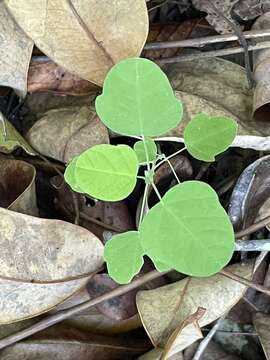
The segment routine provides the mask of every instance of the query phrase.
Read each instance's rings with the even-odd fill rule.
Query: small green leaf
[[[104,254],[104,258],[107,264],[108,272],[111,278],[120,284],[124,284],[129,283],[132,279],[140,270],[143,264],[143,257],[144,253],[140,243],[139,233],[136,231],[130,231],[122,234],[116,235],[110,240],[105,244]]]
[[[0,112],[0,152],[6,153],[10,153],[19,147],[23,149],[26,152],[31,155],[37,155],[37,153],[27,142],[13,126]]]
[[[232,143],[237,133],[237,123],[233,119],[226,117],[211,117],[204,114],[199,114],[190,120],[184,131],[184,139],[185,145],[188,151],[194,158],[205,161],[215,161],[215,156],[226,150]]]
[[[74,180],[74,186],[78,187],[83,192],[97,199],[108,201],[117,201],[126,198],[133,190],[136,184],[138,168],[138,160],[136,154],[133,149],[126,145],[116,145],[118,146],[104,144],[94,146],[81,154],[78,158],[76,162]]]
[[[140,164],[144,164],[147,163],[147,158],[145,152],[145,146],[148,152],[149,160],[151,162],[155,160],[157,155],[157,147],[154,141],[150,138],[146,138],[145,140],[145,144],[144,146],[144,142],[142,140],[138,141],[134,144],[134,151],[135,151],[138,158],[138,160]]]
[[[83,193],[80,188],[77,184],[75,176],[76,163],[78,158],[78,156],[74,158],[73,159],[68,165],[65,171],[64,176],[66,183],[71,187],[73,191],[80,193]]]
[[[146,254],[154,261],[163,263],[180,272],[193,276],[209,276],[217,272],[225,266],[230,260],[234,250],[234,232],[228,216],[219,202],[217,195],[213,189],[207,184],[199,181],[188,181],[175,186],[166,193],[161,202],[154,206],[144,218],[139,230],[141,238],[141,242]]]
[[[130,58],[122,61],[115,65],[108,73],[104,83],[103,94],[97,97],[96,102],[96,110],[98,115],[105,125],[115,132],[126,135],[149,136],[154,136],[162,134],[177,126],[181,119],[182,115],[182,105],[176,98],[172,88],[167,77],[155,63],[149,60],[140,58]]]

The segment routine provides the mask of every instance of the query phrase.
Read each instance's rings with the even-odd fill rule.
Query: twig
[[[157,63],[161,65],[164,64],[174,63],[186,61],[190,61],[195,60],[201,58],[208,58],[224,56],[241,53],[245,52],[244,51],[242,47],[232,47],[234,48],[230,48],[219,50],[210,51],[204,52],[198,52],[187,55],[183,55],[179,56],[171,57],[160,59],[151,59],[153,60]],[[270,48],[270,41],[264,41],[266,42],[261,42],[255,45],[249,45],[248,47],[248,51],[253,51],[268,48]]]
[[[218,35],[203,37],[196,38],[192,39],[178,40],[177,41],[153,42],[146,43],[144,50],[156,50],[163,49],[178,48],[201,47],[205,45],[213,44],[223,42],[228,42],[237,40],[239,38],[234,34],[226,34],[224,35]],[[242,33],[245,39],[258,39],[270,36],[270,30],[264,29],[260,30],[256,30],[248,31]],[[35,57],[39,61],[45,61],[42,56],[40,60],[36,57]]]
[[[246,252],[253,251],[270,251],[270,239],[261,239],[259,240],[246,240],[248,241],[243,240],[239,240],[235,242],[235,250],[238,251],[242,251]]]
[[[0,340],[0,349],[2,349],[21,340],[26,338],[43,330],[68,318],[75,315],[87,310],[92,307],[97,305],[103,302],[122,295],[141,286],[142,285],[159,277],[160,277],[168,272],[161,273],[155,270],[140,277],[129,284],[122,286],[120,286],[113,290],[98,297],[85,302],[68,309],[58,312],[42,320],[31,326],[16,333],[6,337]]]
[[[238,239],[239,239],[254,232],[259,230],[263,228],[270,223],[270,215],[252,225],[247,228],[240,231],[235,234],[235,238]]]
[[[251,281],[247,279],[241,277],[237,275],[232,273],[225,270],[223,270],[218,273],[224,276],[242,284],[248,287],[250,287],[258,291],[267,294],[269,297],[270,295],[270,289],[267,288],[261,285],[254,283]]]
[[[206,336],[200,343],[192,360],[199,360],[203,354],[209,343],[217,331],[219,326],[220,326],[221,321],[224,319],[224,316],[218,320]]]
[[[248,51],[248,45],[246,40],[239,25],[235,23],[226,17],[215,5],[211,0],[208,0],[208,2],[212,8],[220,17],[224,19],[227,23],[233,30],[238,38],[238,40],[244,51],[245,67],[246,68],[247,78],[251,89],[253,87],[254,83],[250,61]]]

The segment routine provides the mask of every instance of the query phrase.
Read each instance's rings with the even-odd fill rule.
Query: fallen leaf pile
[[[2,0],[0,4],[0,324],[0,360],[91,359],[192,360],[200,343],[218,319],[229,321],[246,343],[239,351],[230,351],[231,341],[219,329],[202,353],[200,360],[270,360],[270,302],[267,293],[260,294],[254,287],[263,286],[265,292],[270,286],[269,256],[265,253],[234,251],[234,232],[241,231],[258,222],[263,222],[259,230],[240,237],[242,241],[269,241],[270,217],[270,131],[269,122],[270,80],[269,75],[270,49],[263,49],[252,53],[255,87],[250,89],[241,55],[233,55],[228,58],[204,56],[204,51],[213,51],[238,45],[234,43],[208,44],[204,47],[164,47],[168,42],[189,40],[234,32],[229,22],[240,23],[242,30],[264,31],[270,28],[270,6],[267,0],[211,0],[162,1],[158,0],[38,0]],[[179,150],[184,151],[161,164],[154,175],[154,183],[161,195],[172,194],[170,201],[179,213],[184,205],[176,202],[170,189],[176,185],[175,173],[181,182],[199,180],[215,188],[222,206],[218,210],[230,218],[231,244],[228,254],[234,253],[226,272],[253,282],[252,288],[221,273],[206,277],[192,277],[173,270],[127,292],[110,278],[111,268],[104,266],[104,244],[118,233],[120,261],[115,265],[120,279],[125,276],[130,265],[137,274],[134,281],[155,269],[152,261],[145,256],[141,270],[143,248],[136,245],[141,210],[146,212],[159,201],[153,187],[149,186],[143,205],[142,166],[136,179],[138,166],[146,163],[143,141],[134,137],[140,124],[134,120],[134,130],[125,120],[118,129],[114,121],[120,111],[136,113],[135,104],[154,102],[158,95],[154,90],[160,80],[167,84],[168,96],[165,100],[184,114],[182,121],[162,112],[162,102],[151,108],[155,121],[146,123],[143,130],[146,136],[156,136],[156,142],[146,137],[151,162],[159,154],[171,154]],[[134,90],[135,78],[125,77],[124,87],[111,94],[110,83],[104,80],[109,70],[122,59],[141,57],[156,61],[157,74],[151,73],[151,84],[146,82],[138,98]],[[201,121],[208,122],[210,116],[233,118],[238,124],[237,135],[230,149],[223,153],[227,139],[223,136],[214,150],[211,143],[205,143],[205,152],[198,151],[189,140],[189,134],[197,132]],[[179,236],[186,230],[178,224],[176,233],[168,237],[168,220],[164,214],[157,227],[155,220],[141,227],[141,232],[149,233],[143,246],[153,234],[156,240],[162,236],[162,246],[154,251],[149,244],[149,255],[158,260],[156,267],[163,269],[169,243],[177,249]],[[94,163],[108,162],[113,174],[122,151],[126,153],[128,161],[121,163],[120,173],[130,180],[122,183],[117,175],[106,187],[107,197],[103,199],[92,187],[99,182]],[[176,253],[170,257],[184,268],[187,257],[195,260],[201,258],[202,269],[209,259],[190,241],[186,243],[186,258]],[[72,312],[69,317],[51,323],[46,329],[7,343],[16,334],[68,312]],[[87,154],[79,160],[83,181],[83,188],[68,185],[72,172],[64,174],[67,164],[77,166],[77,156]],[[90,159],[86,151],[97,146],[114,148],[115,155]],[[105,300],[79,312],[75,308],[100,296]],[[188,233],[203,241],[202,228],[191,229]],[[162,67],[174,90],[168,86],[166,75],[159,78],[158,60],[162,60]],[[115,99],[125,95],[128,105],[118,108]],[[269,36],[249,40],[251,46],[267,40]],[[198,54],[194,61],[182,61],[190,52]],[[185,216],[191,216],[196,211],[186,203]],[[123,191],[121,199],[114,195],[115,187]],[[191,118],[200,113],[198,122],[190,123]],[[183,148],[184,128],[188,154]],[[108,299],[105,295],[115,291],[117,296]],[[121,246],[128,242],[130,246],[126,253]],[[236,132],[236,126],[232,126],[229,138]],[[221,234],[215,241],[220,247],[222,240]],[[160,47],[152,49],[155,42],[162,42]],[[190,252],[190,243],[196,247],[196,251]],[[93,197],[85,195],[91,187]],[[183,110],[173,93],[183,103]],[[111,81],[119,81],[118,74]],[[230,337],[237,337],[231,329]],[[197,206],[198,217],[202,210]]]

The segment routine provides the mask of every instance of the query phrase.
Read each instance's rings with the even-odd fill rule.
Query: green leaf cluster
[[[74,191],[85,193],[97,199],[108,201],[117,201],[125,198],[135,189],[139,165],[147,165],[147,174],[152,174],[160,160],[155,142],[151,137],[160,135],[179,125],[182,117],[183,109],[181,102],[177,100],[166,76],[157,65],[146,59],[135,58],[125,60],[115,65],[108,74],[105,81],[102,95],[96,98],[96,111],[103,123],[114,132],[139,138],[132,148],[126,145],[96,145],[72,160],[65,171],[65,179]],[[234,247],[234,235],[232,225],[215,192],[209,185],[198,181],[188,181],[172,187],[165,195],[144,217],[137,231],[132,231],[117,235],[106,243],[104,255],[110,276],[119,283],[127,283],[139,272],[143,264],[143,255],[149,256],[160,272],[171,268],[186,274],[196,276],[208,276],[214,274],[227,264],[231,257]],[[190,121],[184,132],[184,140],[186,149],[194,158],[205,161],[214,161],[216,156],[228,148],[236,135],[237,125],[232,119],[224,117],[211,117],[205,114],[199,114]]]

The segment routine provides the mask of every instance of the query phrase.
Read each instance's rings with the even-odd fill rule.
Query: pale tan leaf
[[[34,167],[28,163],[23,161],[10,159],[0,158],[0,166],[1,170],[0,177],[0,206],[5,207],[9,209],[17,212],[35,216],[38,216],[38,211],[36,201],[35,183],[36,171]]]
[[[28,70],[33,48],[33,42],[20,28],[11,17],[6,8],[4,2],[0,2],[0,85],[11,87],[21,97],[25,97],[27,92],[27,76]]]
[[[145,0],[121,0],[115,1],[97,0],[39,0],[38,6],[36,0],[5,0],[6,4],[20,26],[43,52],[58,64],[75,74],[98,85],[102,85],[106,74],[111,67],[122,59],[139,56],[147,37],[148,31],[148,15]]]
[[[29,131],[27,135],[27,139],[32,146],[42,154],[67,163],[87,149],[95,145],[105,143],[109,143],[109,137],[107,129],[95,114],[89,107],[83,106],[85,107],[73,107],[51,110],[44,114],[34,125]]]
[[[206,313],[198,322],[200,327],[205,326],[217,319],[230,310],[241,298],[246,290],[246,286],[229,279],[219,274],[206,278],[196,278],[188,277],[178,282],[153,290],[139,292],[137,296],[137,306],[143,324],[150,338],[154,345],[164,347],[169,337],[176,328],[180,324],[200,307],[206,308]],[[250,278],[253,272],[253,263],[248,263],[244,265],[236,264],[228,267],[229,271],[243,277]]]
[[[35,316],[50,309],[70,296],[87,283],[91,274],[103,264],[103,246],[99,239],[85,229],[59,220],[50,220],[37,218],[0,208],[0,247],[1,251],[0,266],[0,324],[13,322]],[[83,278],[74,279],[79,276]],[[36,281],[41,283],[30,283]]]
[[[260,340],[266,357],[267,359],[268,360],[270,359],[270,316],[262,313],[257,313],[254,318],[254,324]]]

